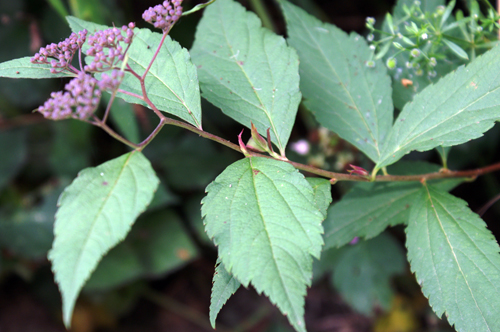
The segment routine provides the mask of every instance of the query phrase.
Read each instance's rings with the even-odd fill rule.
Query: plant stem
[[[180,316],[202,328],[208,331],[213,331],[206,316],[194,310],[190,307],[171,298],[164,295],[161,295],[154,291],[150,289],[145,289],[142,294],[145,298],[154,303]],[[229,330],[223,327],[218,324],[217,331],[228,332]]]
[[[412,182],[437,179],[454,178],[469,178],[474,179],[478,176],[500,170],[500,162],[489,166],[472,170],[458,171],[445,170],[438,172],[415,175],[381,175],[372,177],[372,181],[377,182],[397,182],[401,181],[408,182]],[[311,166],[291,161],[285,161],[292,165],[296,168],[314,174],[336,181],[345,181],[368,182],[371,180],[361,176],[342,173],[331,172]],[[186,129],[203,137],[217,142],[238,152],[243,153],[238,145],[231,142],[220,137],[204,131],[190,124],[162,116],[165,118],[165,124],[177,126]],[[273,159],[275,158],[248,150],[248,154],[252,156]]]
[[[141,146],[130,141],[118,134],[105,123],[94,115],[94,122],[88,121],[92,124],[97,126],[101,128],[105,131],[111,136],[122,143],[131,147],[132,148],[140,151],[142,148]]]
[[[169,32],[164,32],[162,36],[162,38],[151,60],[148,66],[143,74],[141,78],[141,83],[143,83],[146,77],[147,73],[148,73],[160,50],[163,45],[164,42],[168,33]]]

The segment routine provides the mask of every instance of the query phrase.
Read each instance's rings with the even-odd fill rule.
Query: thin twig
[[[208,331],[213,331],[213,330],[206,316],[192,309],[191,307],[179,302],[172,298],[164,295],[159,294],[153,290],[149,289],[145,289],[142,294],[145,298],[154,303],[180,316],[202,328]],[[218,324],[217,329],[218,332],[229,332],[228,329]]]
[[[484,205],[477,213],[478,215],[482,217],[487,210],[499,200],[500,200],[500,194],[499,194],[493,198]]]

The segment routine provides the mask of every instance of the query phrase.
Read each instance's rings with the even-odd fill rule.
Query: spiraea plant
[[[370,313],[375,305],[388,309],[391,299],[390,276],[405,271],[401,246],[385,229],[399,224],[405,228],[409,264],[437,316],[445,315],[457,331],[500,331],[500,260],[498,243],[482,219],[468,208],[467,203],[447,192],[464,182],[500,169],[500,163],[473,170],[450,170],[446,164],[450,147],[465,144],[484,135],[500,117],[500,50],[497,45],[498,14],[488,6],[484,15],[476,1],[469,1],[469,16],[454,8],[456,2],[399,0],[394,10],[379,26],[374,18],[367,18],[368,37],[344,32],[333,25],[321,21],[285,0],[278,1],[286,22],[287,39],[261,26],[259,18],[234,0],[212,0],[183,13],[182,0],[166,1],[145,11],[142,18],[160,32],[137,28],[133,22],[119,28],[66,17],[73,33],[64,41],[41,48],[36,55],[0,63],[0,76],[15,78],[70,78],[63,91],[53,92],[48,100],[36,110],[49,120],[71,119],[97,126],[130,148],[130,152],[95,167],[83,169],[59,197],[52,248],[48,255],[62,297],[64,322],[69,328],[77,297],[105,255],[125,238],[138,216],[149,206],[160,182],[143,151],[162,132],[178,126],[241,153],[241,159],[230,165],[207,186],[200,206],[206,232],[217,248],[218,259],[214,275],[209,319],[213,327],[223,305],[240,286],[255,288],[279,308],[296,331],[306,331],[304,309],[306,292],[313,279],[313,259],[318,259],[316,273],[331,272],[335,286],[346,300],[361,312]],[[339,136],[366,156],[364,167],[353,165],[345,174],[294,161],[287,154],[287,146],[301,101],[324,129]],[[110,113],[116,100],[143,105],[158,118],[158,124],[142,142],[133,142],[107,125]],[[236,144],[203,129],[201,96],[251,132],[251,143],[245,143],[240,133]],[[205,8],[190,51],[169,37],[169,32],[183,16]],[[409,152],[437,149],[442,157],[442,165],[400,160]],[[332,203],[331,187],[346,180],[355,184],[339,201]],[[364,279],[351,275],[354,268],[365,272]],[[97,109],[103,99],[107,106],[100,117]]]

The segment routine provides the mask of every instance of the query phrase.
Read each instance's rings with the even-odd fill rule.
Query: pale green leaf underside
[[[162,111],[176,116],[201,129],[201,102],[196,68],[191,61],[189,52],[167,36],[163,45],[145,80],[145,85],[148,96],[153,104]],[[135,72],[142,75],[149,64],[162,38],[161,34],[152,32],[148,29],[136,29],[134,38],[128,53],[128,63]],[[90,22],[85,21],[72,17],[67,18],[71,28],[75,32],[86,29],[91,33],[95,31],[110,28]],[[138,79],[129,73],[123,79],[120,89],[142,96],[142,91]],[[141,104],[148,107],[146,103],[134,97],[119,92],[117,96],[128,102]]]
[[[466,206],[466,202],[430,186],[423,188],[410,213],[410,221],[406,231],[407,239],[408,256],[412,270],[416,275],[417,279],[435,312],[440,316],[445,312],[449,322],[460,332],[479,331],[500,331],[500,265],[499,246],[483,221]]]
[[[216,318],[222,307],[233,294],[237,291],[240,286],[240,282],[233,277],[225,268],[222,262],[218,259],[216,266],[215,273],[213,279],[213,285],[211,294],[210,313],[209,311],[210,322],[213,328],[215,329]]]
[[[393,291],[390,284],[390,279],[393,275],[404,273],[406,265],[406,259],[403,250],[396,240],[388,234],[383,233],[372,239],[365,241],[361,241],[351,246],[346,246],[340,249],[339,256],[331,268],[333,269],[332,280],[334,285],[344,299],[357,310],[362,313],[368,315],[373,314],[373,310],[377,305],[382,307],[385,310],[389,310],[393,296]]]
[[[306,179],[309,183],[313,189],[314,193],[314,198],[315,204],[322,214],[325,219],[328,211],[327,210],[330,205],[332,201],[331,188],[331,184],[328,179],[308,177]]]
[[[49,257],[52,262],[52,267],[63,298],[63,313],[65,325],[69,326],[74,305],[79,292],[102,257],[107,252],[125,237],[138,215],[143,212],[152,199],[159,182],[148,160],[139,152],[131,152],[120,157],[107,162],[97,167],[84,169],[73,182],[61,195],[59,199],[54,230],[55,238]]]
[[[363,38],[354,33],[349,35],[332,25],[321,22],[301,9],[285,1],[281,1],[287,23],[288,39],[289,44],[296,48],[300,59],[300,87],[305,99],[305,104],[315,115],[319,123],[336,133],[341,137],[357,147],[374,161],[378,161],[381,153],[380,149],[392,125],[393,119],[393,107],[391,95],[391,82],[385,66],[381,60],[376,61],[375,69],[366,67],[366,61],[370,59],[372,52]]]
[[[260,134],[266,136],[266,130],[270,127],[271,139],[283,153],[287,144],[301,97],[299,89],[298,58],[295,50],[287,46],[283,38],[262,27],[260,21],[255,14],[248,12],[239,4],[232,0],[218,0],[207,8],[197,28],[195,41],[191,52],[193,60],[197,65],[203,97],[218,107],[227,115],[248,128],[253,121]]]
[[[50,64],[32,64],[29,60],[33,57],[31,56],[21,58],[12,60],[0,63],[0,77],[15,78],[24,78],[37,79],[48,78],[67,77],[71,77],[72,74],[65,72],[50,74],[50,69],[52,68]]]
[[[202,214],[205,219],[206,231],[218,247],[219,255],[226,269],[246,287],[251,283],[258,292],[264,292],[286,316],[297,331],[305,331],[304,314],[304,297],[312,276],[312,256],[319,257],[323,241],[321,235],[323,231],[321,224],[323,216],[315,205],[314,192],[310,185],[296,169],[288,163],[266,158],[253,157],[244,159],[232,164],[207,187],[207,196],[203,199]]]
[[[460,67],[454,72],[447,75],[435,84],[429,86],[416,96],[413,101],[406,104],[391,130],[383,148],[383,154],[375,167],[379,168],[393,163],[412,150],[424,151],[440,146],[451,146],[460,144],[479,137],[494,125],[494,121],[500,118],[500,47],[496,47],[477,58],[466,67]]]
[[[392,183],[358,183],[338,202],[329,208],[327,217],[323,223],[325,230],[325,248],[341,247],[353,240],[354,237],[371,238],[375,237],[388,227],[408,222],[410,208],[422,187],[421,183],[415,182],[394,182]],[[420,162],[406,162],[402,161],[389,169],[389,173],[395,175],[420,174],[439,171],[439,166]],[[443,190],[450,190],[462,181],[462,179],[445,179],[435,185]]]

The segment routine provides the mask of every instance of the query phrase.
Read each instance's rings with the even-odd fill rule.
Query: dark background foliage
[[[163,181],[152,206],[138,221],[124,243],[110,253],[105,266],[100,266],[81,296],[74,312],[73,331],[210,331],[208,316],[211,282],[217,252],[204,233],[199,210],[204,188],[228,165],[242,156],[176,127],[166,127],[144,152]],[[13,80],[1,78],[0,86],[0,331],[63,331],[60,300],[46,256],[52,241],[52,228],[58,195],[83,168],[97,165],[125,153],[128,149],[97,128],[72,120],[51,123],[32,111],[47,99],[51,91],[62,90],[65,79],[41,80]],[[352,310],[333,289],[327,278],[318,279],[309,291],[306,301],[306,321],[310,331],[442,331],[450,329],[433,314],[408,268],[406,273],[392,281],[397,292],[390,311],[377,310],[372,317],[366,317]],[[4,1],[0,2],[0,62],[33,54],[42,46],[65,39],[71,32],[62,17],[47,1],[32,0]],[[356,149],[339,139],[320,130],[311,116],[301,106],[290,142],[308,139],[312,149],[308,160],[290,151],[289,158],[307,162],[332,170],[344,171],[349,162],[370,169],[371,165]],[[218,331],[289,331],[285,318],[264,298],[251,289],[241,289],[231,298],[219,317]],[[388,0],[369,1],[295,0],[294,2],[325,21],[335,24],[346,31],[364,32],[365,17],[371,16],[381,20],[395,2]],[[82,6],[74,15],[103,24],[120,26],[134,20],[139,27],[147,27],[141,18],[142,12],[157,2],[132,0],[71,1]],[[497,125],[482,138],[451,150],[449,166],[452,170],[485,166],[499,160],[498,145],[500,132]],[[142,140],[156,125],[155,118],[140,106],[119,103],[112,124],[131,139]],[[461,185],[452,193],[468,201],[474,212],[500,192],[499,176],[487,174],[474,182]],[[235,142],[241,127],[208,103],[203,101],[203,122],[206,130]],[[187,48],[191,48],[197,23],[202,11],[182,19],[169,34]],[[262,0],[277,33],[285,34],[284,22],[276,3]],[[497,203],[483,216],[491,230],[498,236],[500,207]],[[423,159],[440,162],[435,152],[408,155],[409,159]],[[349,189],[348,183],[334,186],[334,201]],[[399,227],[389,230],[403,242],[404,233]],[[198,1],[184,0],[184,8],[192,8]],[[255,1],[243,1],[252,11]]]

